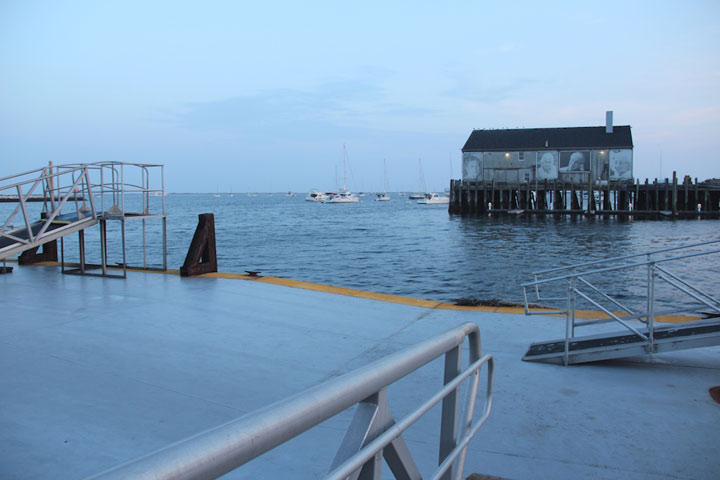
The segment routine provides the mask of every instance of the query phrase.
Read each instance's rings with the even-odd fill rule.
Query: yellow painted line
[[[525,314],[524,307],[463,306],[451,303],[421,299],[328,285],[271,276],[252,276],[243,274],[224,272],[215,272],[202,275],[200,277],[246,280],[275,285],[367,299],[385,302],[431,309],[516,314]],[[682,323],[702,319],[701,317],[685,315],[660,315],[655,317],[657,322],[674,323]],[[576,317],[581,319],[602,318],[609,318],[606,314],[597,311],[577,310]],[[132,272],[155,273],[175,275],[179,275],[179,270],[175,269],[164,271],[152,271],[128,268],[127,270]],[[60,266],[59,262],[49,261],[47,262],[40,262],[34,265]],[[121,271],[122,267],[108,265],[108,269]],[[78,265],[66,263],[66,266],[74,267]],[[561,313],[553,316],[564,317]],[[12,263],[16,259],[7,259]],[[537,308],[532,311],[543,311]],[[623,314],[615,312],[618,316]]]
[[[525,314],[524,307],[462,306],[449,303],[373,292],[355,289],[327,285],[276,277],[266,276],[254,277],[242,274],[217,272],[201,275],[206,277],[250,280],[265,283],[328,293],[336,294],[387,302],[433,309],[469,311],[496,313]],[[655,316],[657,322],[679,323],[702,319],[695,316],[667,315]],[[606,314],[596,311],[576,310],[576,318],[609,318]],[[621,312],[616,314],[620,316]]]

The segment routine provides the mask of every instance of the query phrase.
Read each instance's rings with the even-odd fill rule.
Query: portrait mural
[[[536,180],[550,180],[557,179],[558,175],[558,151],[545,151],[543,152],[537,152]]]
[[[564,151],[560,152],[559,171],[563,173],[570,172],[590,172],[590,151]]]
[[[477,181],[483,179],[483,158],[481,152],[463,152],[463,181]]]
[[[592,177],[595,181],[608,180],[609,176],[609,150],[594,150],[591,155],[591,163]]]
[[[628,179],[632,179],[632,154],[631,150],[610,150],[610,160],[609,164],[610,168],[610,174],[609,178],[612,180]]]

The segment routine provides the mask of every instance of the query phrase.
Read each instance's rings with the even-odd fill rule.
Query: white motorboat
[[[449,204],[449,197],[441,196],[436,193],[430,193],[423,196],[425,197],[421,199],[416,203],[421,204],[434,205]]]
[[[312,189],[308,194],[305,199],[306,201],[315,202],[322,202],[326,200],[328,196],[324,193],[315,189]]]
[[[351,193],[348,189],[343,189],[342,191],[336,192],[331,193],[324,201],[326,203],[331,203],[335,204],[344,203],[355,203],[359,202],[359,198]]]

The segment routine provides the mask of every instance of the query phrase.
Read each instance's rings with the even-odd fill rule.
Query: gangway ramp
[[[569,342],[567,363],[572,364],[643,355],[654,353],[663,353],[677,350],[720,345],[720,320],[700,320],[686,323],[655,327],[654,332],[654,341],[651,345],[640,336],[624,331],[589,336],[575,337]],[[532,343],[523,358],[524,361],[544,361],[563,360],[565,356],[565,338],[549,341]],[[647,336],[650,332],[646,328],[639,331]]]
[[[81,214],[70,214],[60,215],[51,221],[49,220],[42,220],[31,223],[29,227],[17,228],[8,232],[4,232],[0,238],[0,260],[5,259],[9,257],[37,247],[45,243],[79,231],[98,224],[98,218]]]
[[[167,270],[166,220],[163,166],[158,164],[142,164],[118,162],[98,162],[82,164],[53,165],[7,177],[0,178],[0,196],[4,200],[1,212],[6,214],[6,219],[0,218],[0,261],[74,233],[78,233],[79,268],[66,270],[63,256],[63,273],[75,273],[93,275],[86,270],[100,268],[103,276],[125,277],[128,266],[126,251],[125,226],[127,221],[138,220],[142,221],[142,264],[132,266],[141,269],[151,269],[146,252],[146,222],[157,219],[162,221],[162,270]],[[119,228],[110,230],[121,234],[120,244],[122,251],[122,275],[108,273],[108,256],[107,225],[108,221],[119,222]],[[86,261],[85,230],[99,224],[100,264],[91,264]],[[8,200],[15,200],[15,206],[5,211]],[[30,202],[36,205],[41,202],[40,208],[34,207]]]
[[[706,257],[720,254],[720,238],[708,241],[584,263],[536,272],[534,281],[523,284],[526,315],[561,315],[565,317],[565,338],[532,343],[522,360],[535,361],[561,359],[565,364],[578,363],[667,352],[676,350],[720,345],[720,300],[695,286],[704,283],[716,284],[717,279],[702,278],[701,270],[712,276],[717,276],[717,269],[701,267],[688,268],[687,264],[695,258],[707,265]],[[597,326],[608,323],[619,324],[627,330],[621,331],[601,332],[597,330],[590,336],[576,336],[576,329],[588,326]],[[549,298],[541,296],[540,289],[552,286],[567,293],[561,297]],[[664,294],[670,296],[663,311],[656,309],[656,304],[660,290],[655,284],[664,286]],[[594,318],[587,318],[587,312],[579,318],[578,302],[592,307],[595,311]],[[663,315],[684,316],[684,324],[655,324],[668,318]],[[528,291],[536,293],[533,302],[541,302],[554,308],[540,309],[529,303]],[[627,285],[631,281],[643,287],[633,291],[645,294],[629,295]],[[683,271],[684,278],[669,269],[675,267]],[[622,282],[607,282],[609,278],[623,278]],[[602,286],[603,280],[614,289]]]

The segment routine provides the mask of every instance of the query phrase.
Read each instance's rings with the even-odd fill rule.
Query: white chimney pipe
[[[613,111],[606,111],[606,133],[610,134],[613,133]]]

